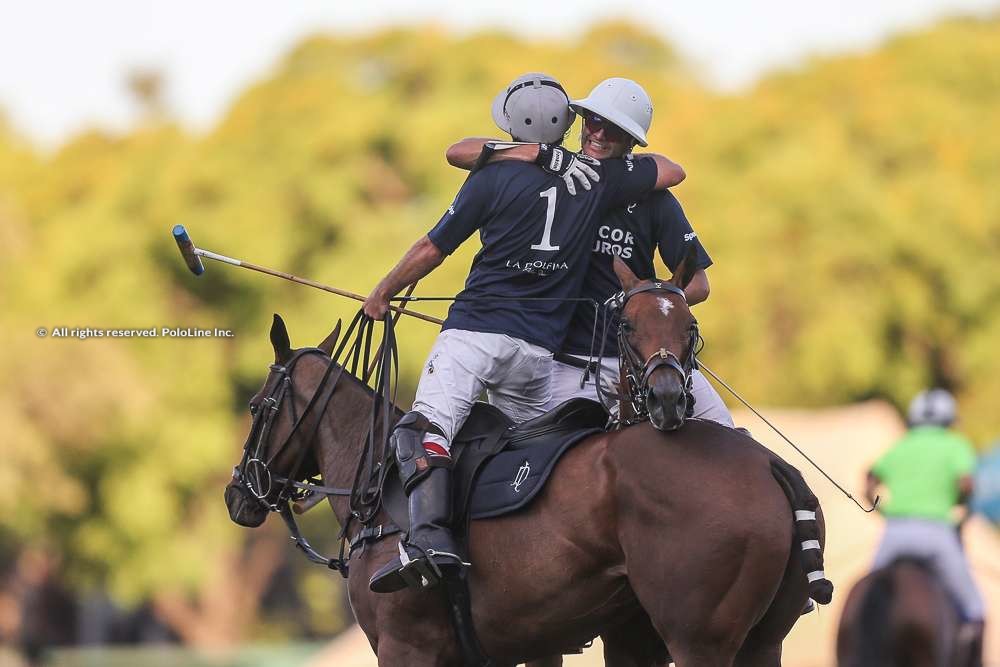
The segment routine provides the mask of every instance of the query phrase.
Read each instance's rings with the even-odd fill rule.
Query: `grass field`
[[[249,645],[233,651],[208,654],[172,645],[146,646],[140,648],[122,647],[100,647],[57,650],[50,652],[42,664],[46,667],[299,667],[310,662],[325,646],[320,643],[299,643],[279,645]],[[0,667],[26,667],[23,662],[12,654],[0,651]]]

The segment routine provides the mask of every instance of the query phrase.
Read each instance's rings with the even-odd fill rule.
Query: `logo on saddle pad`
[[[525,460],[517,471],[513,480],[509,485],[514,488],[515,493],[520,493],[520,487],[527,479],[530,473],[530,465],[527,459]]]

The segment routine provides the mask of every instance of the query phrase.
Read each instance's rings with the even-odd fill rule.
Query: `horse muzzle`
[[[675,430],[683,425],[686,416],[688,398],[683,384],[674,373],[661,374],[666,376],[658,381],[651,382],[646,399],[646,406],[650,419],[651,424],[657,429],[663,431]]]
[[[257,498],[242,484],[235,480],[227,485],[224,497],[231,520],[241,526],[254,528],[262,525],[267,517],[268,511],[261,501]]]

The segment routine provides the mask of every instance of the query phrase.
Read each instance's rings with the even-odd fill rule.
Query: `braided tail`
[[[770,463],[772,474],[784,492],[794,512],[795,538],[801,549],[801,561],[807,578],[810,597],[820,604],[827,604],[832,600],[833,586],[824,573],[823,550],[820,541],[820,531],[816,516],[819,505],[819,501],[811,491],[799,471],[783,460],[773,457]]]

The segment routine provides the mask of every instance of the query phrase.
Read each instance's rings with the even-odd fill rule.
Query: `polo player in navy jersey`
[[[606,213],[597,226],[581,296],[602,303],[621,290],[612,266],[613,256],[620,256],[638,278],[647,280],[655,277],[653,258],[655,251],[671,271],[675,270],[693,243],[697,251],[698,270],[684,291],[689,305],[693,306],[707,299],[710,289],[706,271],[712,262],[686,217],[680,204],[670,191],[657,191]],[[643,88],[630,79],[612,78],[598,84],[586,98],[571,103],[571,107],[582,117],[581,144],[583,154],[599,160],[630,157],[634,145],[647,146],[646,136],[652,120],[652,103]],[[619,372],[617,340],[612,334],[594,354],[600,358],[588,368],[592,345],[595,312],[591,303],[579,302],[553,363],[549,409],[573,397],[597,398],[596,363],[601,363],[602,390],[614,394]],[[732,427],[733,421],[726,405],[701,372],[695,369],[692,376],[695,417],[713,420]],[[455,167],[471,168],[487,139],[467,139],[450,147],[446,157]],[[612,317],[610,332],[616,331],[617,319]],[[680,173],[677,183],[684,178],[683,169]]]
[[[497,407],[518,422],[543,414],[550,399],[550,366],[574,312],[573,302],[558,300],[579,297],[597,221],[608,211],[672,184],[675,173],[669,160],[652,154],[637,160],[584,160],[558,146],[575,116],[560,83],[542,73],[520,76],[493,101],[493,119],[516,140],[538,142],[494,154],[484,166],[471,174],[438,224],[418,240],[365,300],[364,313],[375,319],[385,317],[391,296],[425,276],[478,230],[483,247],[474,258],[464,290],[456,297],[422,372],[412,410],[399,421],[390,438],[409,505],[410,531],[401,555],[375,573],[369,585],[374,592],[393,592],[410,584],[427,587],[438,583],[430,573],[452,574],[463,567],[449,529],[451,513],[451,443],[483,389]],[[584,163],[597,181],[574,196],[569,193],[570,174],[581,172]]]

